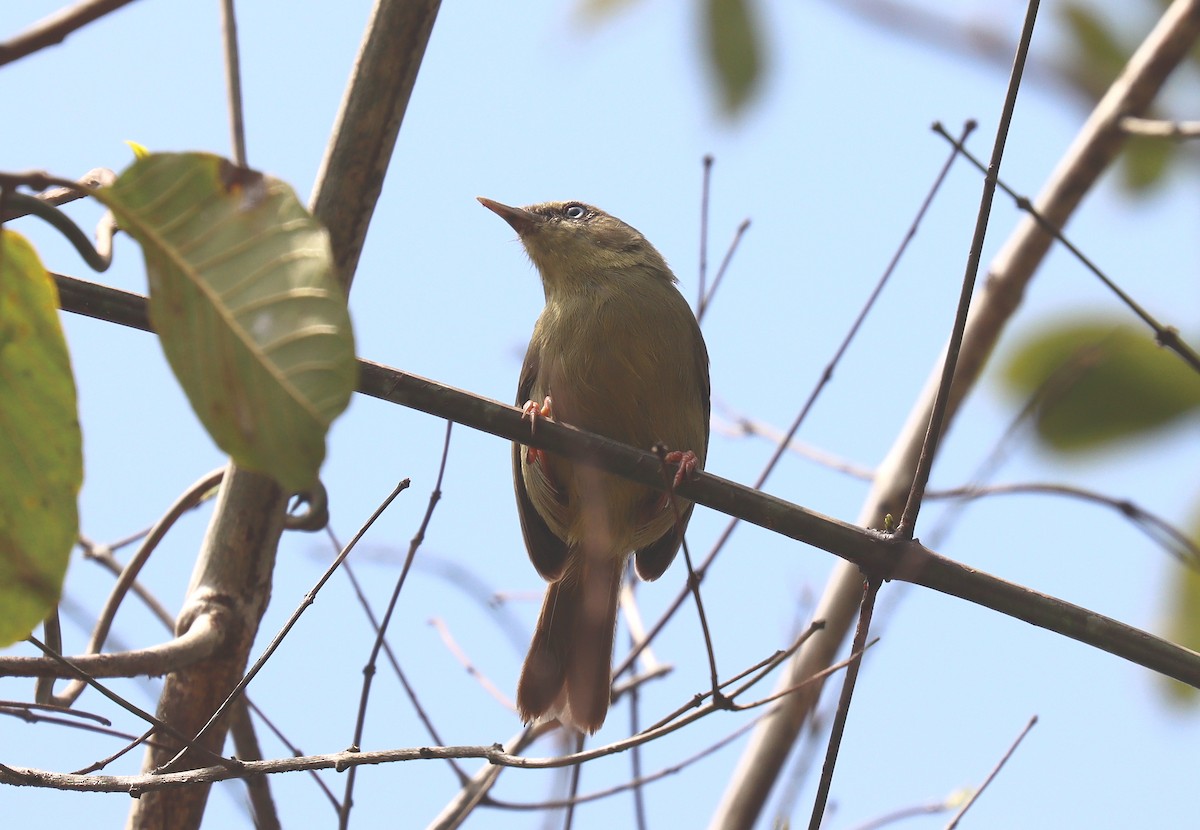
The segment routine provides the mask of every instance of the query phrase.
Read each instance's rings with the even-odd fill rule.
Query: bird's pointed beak
[[[538,227],[545,221],[541,214],[534,213],[523,208],[506,205],[484,197],[477,197],[479,202],[505,220],[520,236],[524,236]]]

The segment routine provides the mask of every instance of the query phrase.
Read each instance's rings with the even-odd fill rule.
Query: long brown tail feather
[[[604,723],[609,704],[611,689],[611,664],[622,563],[619,559],[580,556],[570,556],[571,565],[561,579],[548,586],[529,652],[524,664],[517,689],[517,706],[523,721],[530,722],[548,716],[555,717],[581,731],[593,734]]]

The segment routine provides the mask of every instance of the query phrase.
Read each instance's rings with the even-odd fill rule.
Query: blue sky
[[[987,156],[1007,73],[890,36],[824,4],[763,3],[771,69],[758,103],[736,124],[717,117],[698,50],[697,4],[639,2],[597,29],[583,26],[568,3],[460,0],[441,9],[350,298],[360,355],[500,400],[511,400],[524,344],[543,300],[539,283],[509,228],[474,201],[479,194],[517,205],[560,198],[590,201],[640,228],[667,257],[689,299],[696,291],[701,156],[714,154],[710,258],[715,264],[742,218],[753,222],[704,327],[712,362],[713,405],[785,427],[805,398],[903,235],[948,149],[928,125],[978,119],[975,153]],[[1192,809],[1198,718],[1165,706],[1153,676],[1116,658],[951,598],[893,583],[881,593],[880,642],[864,666],[841,755],[827,827],[845,827],[979,783],[1032,714],[1040,723],[972,813],[973,826],[1171,826]],[[0,98],[9,104],[3,169],[43,168],[65,177],[130,163],[129,138],[155,149],[229,151],[216,3],[136,3],[52,49],[0,70]],[[427,621],[441,619],[479,670],[511,697],[543,585],[524,555],[510,491],[508,446],[492,437],[456,427],[442,499],[393,623],[392,642],[446,743],[487,744],[515,735],[519,721],[464,671]],[[81,499],[82,530],[95,540],[114,540],[152,523],[180,491],[223,460],[198,426],[151,336],[64,314],[80,394],[87,476]],[[798,437],[868,467],[885,454],[949,332],[982,182],[959,164],[875,312]],[[1096,508],[1044,497],[1012,497],[973,504],[937,549],[971,565],[1154,631],[1173,565],[1136,530]],[[294,4],[277,1],[242,5],[240,22],[250,162],[309,195],[370,3]],[[325,473],[336,534],[345,540],[402,476],[414,481],[351,558],[377,610],[385,602],[436,475],[444,423],[359,397],[331,433]],[[249,691],[305,753],[339,751],[349,743],[371,633],[345,579],[332,581]],[[1152,199],[1130,200],[1107,178],[1071,222],[1071,238],[1170,324],[1195,332],[1198,207],[1192,178],[1183,173]],[[834,564],[828,554],[742,526],[704,588],[722,674],[731,674],[788,644]],[[1132,499],[1183,524],[1189,516],[1200,454],[1194,425],[1087,462],[1062,465],[1023,443],[999,475],[1002,481],[1069,480]],[[1019,192],[1036,193],[1087,114],[1056,90],[1031,85],[1022,92],[1002,173]],[[425,826],[458,789],[445,763],[421,762],[361,770],[353,822],[358,826]],[[743,746],[740,742],[647,789],[648,814],[657,826],[703,827]],[[1019,407],[986,379],[960,416],[934,471],[934,486],[955,486],[972,474]],[[1013,326],[1018,332],[1067,311],[1123,312],[1079,265],[1059,251],[1047,260]],[[69,771],[117,749],[112,740],[0,719],[2,762]],[[676,671],[645,694],[649,722],[705,688],[707,669],[694,611],[684,608],[655,649]],[[799,458],[788,458],[765,489],[839,519],[854,520],[867,485]],[[115,826],[129,809],[125,796],[0,790],[9,818]],[[263,634],[274,634],[332,556],[319,536],[286,537]],[[209,511],[187,517],[154,556],[143,578],[169,608],[180,603]],[[394,678],[382,670],[373,691],[366,748],[429,744]],[[729,479],[753,482],[772,447],[715,430],[707,468]],[[272,781],[286,826],[331,826],[334,813],[305,775]],[[646,749],[645,770],[671,764],[736,729],[746,715],[715,718]],[[77,557],[65,593],[86,620],[102,605],[111,579]],[[506,771],[496,797],[529,803],[555,794],[550,774]],[[82,263],[46,230],[22,221],[51,269],[87,277]],[[633,816],[628,795],[580,809],[576,828],[624,826]],[[247,826],[236,783],[212,794],[206,827]],[[103,282],[144,292],[142,259],[126,239]],[[151,645],[163,632],[132,604],[116,620],[121,643]],[[639,593],[651,620],[684,583],[680,565]],[[629,759],[624,755],[585,767],[585,792],[628,779]],[[1017,33],[1022,5],[973,3],[962,13]],[[59,5],[32,1],[0,10],[0,32],[11,35]],[[538,813],[485,810],[467,827],[543,827]],[[694,551],[706,551],[726,519],[699,509],[688,534]],[[1018,217],[1010,202],[998,197],[986,250],[996,251]],[[1051,56],[1060,40],[1047,2],[1034,51]],[[616,740],[628,727],[628,707],[616,707],[598,740]],[[815,770],[800,786],[793,822],[807,821]],[[113,684],[141,706],[154,705],[149,684]],[[31,683],[2,680],[0,698],[29,699]],[[68,650],[82,648],[87,632],[67,622]],[[480,601],[493,591],[512,598],[498,613]],[[77,205],[71,215],[91,224],[96,210]],[[910,821],[907,826],[942,826],[945,817]],[[136,757],[108,770],[135,772]],[[108,712],[94,694],[80,705]]]

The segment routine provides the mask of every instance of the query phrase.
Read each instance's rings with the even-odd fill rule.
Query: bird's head
[[[672,284],[675,280],[664,259],[639,231],[617,218],[593,206],[578,201],[550,202],[517,208],[479,196],[479,201],[506,221],[518,234],[525,249],[542,276],[548,295],[561,290],[570,291],[588,284],[614,278],[640,278],[663,279]]]

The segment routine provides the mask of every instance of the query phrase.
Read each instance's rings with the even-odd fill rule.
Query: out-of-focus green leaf
[[[357,380],[353,337],[344,294],[334,280],[328,236],[286,184],[210,154],[154,154],[138,160],[98,197],[113,210],[121,227],[140,242],[145,256],[150,288],[150,316],[170,364],[210,436],[240,465],[272,476],[289,490],[305,489],[314,483],[325,452],[325,435],[330,424],[346,407]]]
[[[1121,158],[1122,183],[1126,189],[1134,193],[1143,193],[1162,182],[1171,162],[1177,155],[1177,145],[1172,140],[1140,136],[1130,136],[1122,151]]]
[[[77,410],[75,386],[67,346],[58,317],[58,290],[27,240],[12,231],[0,230],[0,648],[27,637],[58,601],[71,550],[78,533],[77,499],[83,476],[82,443]]]
[[[1156,345],[1147,330],[1107,320],[1084,319],[1060,324],[1027,337],[1005,365],[1004,378],[1007,386],[1026,400],[1036,396],[1036,434],[1045,445],[1061,453],[1079,453],[1135,437],[1165,425],[1186,414],[1200,412],[1200,378],[1175,354]]]
[[[1112,29],[1097,13],[1094,5],[1068,1],[1058,8],[1065,32],[1070,37],[1069,58],[1064,65],[1064,70],[1072,81],[1092,101],[1098,100],[1123,68],[1131,52],[1121,41]]]
[[[1171,641],[1195,651],[1200,651],[1200,566],[1191,562],[1191,566],[1175,567],[1168,570],[1170,581],[1167,593],[1168,612],[1165,636]],[[1200,691],[1189,685],[1170,679],[1164,679],[1163,687],[1167,693],[1168,699],[1183,706],[1194,706],[1200,698]],[[1200,547],[1200,510],[1190,530],[1190,540]]]
[[[705,0],[704,23],[708,60],[717,81],[720,104],[725,114],[732,117],[738,114],[751,99],[757,89],[761,77],[763,44],[751,6],[752,0]]]
[[[638,0],[581,0],[577,9],[577,16],[586,21],[597,21],[610,17],[634,4]]]
[[[1079,90],[1089,102],[1097,102],[1124,68],[1132,52],[1132,44],[1126,44],[1114,29],[1098,15],[1096,3],[1067,2],[1058,10],[1069,40],[1067,56],[1061,63],[1062,72],[1069,82]],[[1130,193],[1143,194],[1163,182],[1172,160],[1178,156],[1176,145],[1168,140],[1133,136],[1127,141],[1120,158],[1121,184]]]

